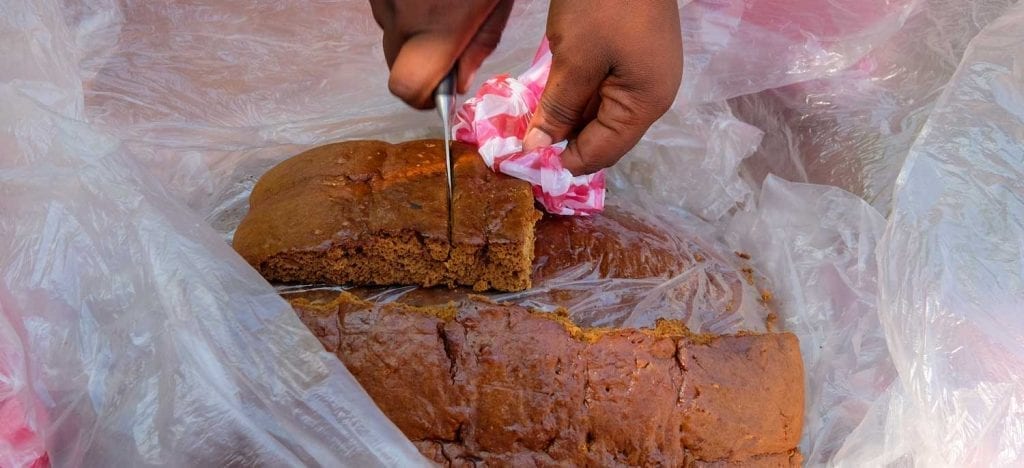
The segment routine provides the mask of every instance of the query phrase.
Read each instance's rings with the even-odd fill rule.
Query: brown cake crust
[[[796,466],[803,416],[803,371],[796,337],[787,333],[716,336],[692,334],[676,323],[662,322],[654,329],[581,329],[562,317],[476,298],[446,307],[417,308],[401,304],[372,304],[344,292],[331,302],[314,302],[301,298],[290,301],[298,314],[329,351],[336,354],[395,424],[429,457],[444,465],[459,466],[482,462],[488,466]]]
[[[579,265],[592,264],[600,278],[667,278],[678,274],[698,261],[703,261],[709,256],[701,247],[671,235],[656,225],[656,221],[641,213],[634,213],[617,205],[609,204],[601,214],[589,217],[546,215],[536,226],[536,244],[533,274],[535,283],[556,276]]]
[[[489,170],[472,147],[455,142],[452,147],[455,164],[456,189],[454,203],[453,245],[449,245],[444,153],[443,143],[437,140],[422,140],[396,144],[374,141],[348,141],[315,148],[289,159],[271,169],[256,184],[250,197],[250,210],[237,229],[233,243],[236,250],[268,280],[282,282],[389,285],[406,284],[429,286],[440,284],[472,286],[476,290],[518,291],[529,287],[533,253],[534,225],[539,217],[529,184]]]

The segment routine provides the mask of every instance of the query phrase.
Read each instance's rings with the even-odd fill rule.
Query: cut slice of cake
[[[529,287],[534,243],[534,225],[541,215],[535,208],[530,184],[489,170],[471,146],[453,142],[456,185],[454,204],[453,245],[449,245],[444,148],[441,140],[422,140],[396,144],[377,141],[350,141],[318,147],[288,159],[267,172],[255,186],[250,197],[250,209],[235,233],[234,248],[268,280],[286,282],[379,285],[466,285],[478,290],[518,291]]]

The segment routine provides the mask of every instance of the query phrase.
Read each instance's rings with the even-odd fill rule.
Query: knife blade
[[[453,242],[454,202],[454,170],[451,152],[452,113],[454,110],[456,98],[456,70],[454,67],[440,83],[434,93],[435,103],[442,123],[444,138],[447,188],[448,228],[447,233],[450,247]]]

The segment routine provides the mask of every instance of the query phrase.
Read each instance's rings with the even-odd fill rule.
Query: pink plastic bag
[[[574,176],[563,167],[559,156],[565,147],[565,142],[527,152],[522,151],[523,140],[533,113],[539,103],[551,66],[552,56],[546,38],[539,48],[529,69],[517,78],[500,75],[485,82],[474,97],[468,100],[458,112],[453,132],[457,140],[479,146],[479,151],[485,162],[492,169],[532,183],[535,197],[549,213],[565,215],[590,215],[601,211],[604,207],[605,189],[605,176],[603,170],[590,175]]]
[[[50,466],[40,425],[47,421],[45,409],[38,401],[34,393],[28,387],[23,352],[19,344],[25,340],[25,332],[11,325],[15,322],[8,316],[15,313],[3,305],[10,302],[8,294],[0,287],[0,467],[21,466],[32,468],[44,468]]]

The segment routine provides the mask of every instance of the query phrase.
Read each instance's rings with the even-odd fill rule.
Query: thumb
[[[555,143],[566,139],[579,124],[597,91],[606,73],[601,73],[600,66],[593,63],[580,63],[561,60],[556,55],[552,61],[552,65],[547,82],[536,111],[531,120],[523,145],[523,150],[528,151]]]

